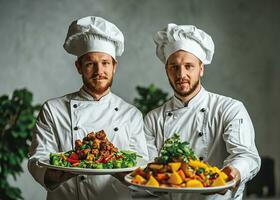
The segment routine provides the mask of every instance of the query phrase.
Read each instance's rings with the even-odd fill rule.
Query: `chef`
[[[156,53],[158,58],[163,62],[168,79],[174,92],[174,96],[160,107],[148,113],[144,120],[146,137],[148,145],[150,160],[159,155],[160,150],[165,140],[170,137],[175,133],[179,133],[183,141],[188,141],[200,160],[224,169],[230,178],[235,180],[236,184],[231,190],[224,191],[223,194],[204,195],[196,194],[170,194],[168,198],[175,199],[213,199],[217,200],[222,199],[242,199],[245,183],[254,177],[260,168],[260,159],[255,144],[255,135],[253,126],[250,118],[244,106],[240,101],[224,96],[209,92],[202,86],[201,79],[205,70],[204,66],[210,64],[214,53],[214,44],[211,38],[208,34],[192,25],[184,25],[168,24],[166,28],[156,33],[154,39],[156,46]]]
[[[64,49],[69,53],[78,57],[75,63],[78,72],[81,76],[83,81],[83,87],[77,92],[49,100],[43,105],[38,117],[34,131],[28,164],[28,168],[34,179],[38,182],[48,191],[47,195],[47,199],[57,200],[60,199],[80,199],[78,200],[99,199],[129,199],[130,194],[126,186],[122,184],[115,178],[109,175],[99,175],[93,176],[80,175],[76,176],[72,174],[53,170],[38,166],[38,159],[43,158],[49,158],[50,152],[64,152],[75,148],[75,140],[83,138],[92,131],[96,132],[104,129],[108,138],[119,150],[130,150],[135,151],[145,159],[148,159],[147,148],[143,127],[142,113],[133,106],[127,103],[119,97],[110,91],[113,79],[117,66],[117,61],[116,56],[121,56],[124,50],[124,38],[122,33],[115,25],[100,17],[89,16],[74,21],[69,27],[68,33],[64,45]]]

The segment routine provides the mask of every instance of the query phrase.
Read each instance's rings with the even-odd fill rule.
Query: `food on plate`
[[[105,131],[102,130],[96,133],[92,132],[85,136],[82,141],[79,139],[75,141],[75,149],[67,152],[61,153],[50,153],[50,164],[57,166],[64,167],[75,167],[86,168],[101,169],[124,168],[134,167],[137,163],[137,157],[142,157],[131,151],[119,151],[117,147],[116,147],[107,139]]]
[[[207,163],[199,160],[191,148],[189,147],[187,142],[181,142],[179,134],[173,134],[175,135],[166,140],[160,153],[160,156],[156,158],[154,162],[150,163],[144,168],[138,168],[131,173],[132,179],[132,183],[137,184],[148,186],[159,187],[177,187],[198,188],[220,186],[224,186],[228,180],[228,176],[218,168]]]

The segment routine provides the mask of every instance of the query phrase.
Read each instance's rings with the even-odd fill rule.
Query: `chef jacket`
[[[254,177],[260,168],[260,158],[254,142],[255,138],[254,129],[250,118],[244,106],[241,102],[231,98],[208,92],[202,87],[198,94],[189,101],[185,106],[179,99],[174,96],[168,101],[160,107],[148,113],[144,120],[144,128],[148,145],[149,156],[151,161],[158,156],[165,140],[171,137],[174,133],[178,133],[181,137],[182,141],[187,141],[196,154],[200,159],[218,167],[222,168],[228,165],[232,165],[239,170],[241,177],[241,183],[236,192],[231,192],[229,189],[225,195],[209,195],[189,194],[185,195],[179,194],[171,194],[166,198],[183,199],[242,199],[244,187],[246,182]]]
[[[75,148],[75,140],[84,138],[91,131],[97,132],[103,129],[106,133],[109,140],[120,150],[130,150],[135,151],[145,159],[148,160],[148,155],[147,146],[143,129],[143,121],[141,112],[117,96],[110,92],[98,101],[94,101],[93,97],[82,89],[80,91],[47,101],[43,106],[38,118],[34,131],[32,143],[30,150],[30,157],[28,163],[28,168],[33,177],[44,187],[48,190],[47,199],[57,200],[58,199],[76,199],[80,200],[93,199],[129,199],[130,195],[129,190],[115,178],[109,175],[81,175],[74,177],[54,188],[48,188],[44,183],[44,177],[46,168],[38,166],[37,161],[41,158],[49,158],[50,152],[65,152]]]

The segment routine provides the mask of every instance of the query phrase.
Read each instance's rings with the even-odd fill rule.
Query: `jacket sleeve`
[[[142,115],[140,111],[136,110],[131,116],[131,126],[130,130],[132,135],[130,136],[129,143],[130,149],[136,152],[142,156],[145,161],[148,161],[148,154],[147,145],[143,128],[143,119]]]
[[[33,136],[31,146],[29,150],[28,170],[36,181],[40,183],[43,187],[49,190],[44,183],[44,179],[45,173],[47,169],[46,167],[42,167],[38,165],[38,160],[41,159],[48,159],[49,157],[49,153],[52,152],[57,152],[58,148],[54,134],[54,127],[53,122],[49,108],[48,104],[46,103],[45,103],[42,108],[37,119],[37,121],[35,127],[33,131]]]
[[[145,135],[147,143],[148,150],[149,156],[149,161],[153,161],[155,157],[157,157],[159,154],[159,150],[157,149],[156,138],[156,131],[154,127],[155,127],[155,121],[156,119],[153,114],[153,111],[152,111],[145,116],[144,121],[144,127]],[[159,129],[158,131],[160,131]]]
[[[241,185],[252,179],[256,175],[260,168],[261,162],[255,143],[255,134],[252,122],[249,115],[244,106],[241,102],[234,102],[232,105],[227,107],[223,116],[225,122],[223,138],[226,144],[227,152],[228,150],[229,155],[224,162],[224,165],[231,165],[238,169],[240,173],[241,177]],[[236,194],[238,196],[238,190]]]

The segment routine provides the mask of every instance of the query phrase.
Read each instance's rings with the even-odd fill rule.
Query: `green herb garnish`
[[[188,159],[197,160],[197,156],[194,153],[192,149],[188,146],[190,144],[187,142],[180,142],[180,137],[176,132],[173,136],[165,141],[163,146],[160,152],[160,156],[155,159],[156,162],[165,164],[169,162],[176,162],[183,161],[187,162],[190,160]]]

